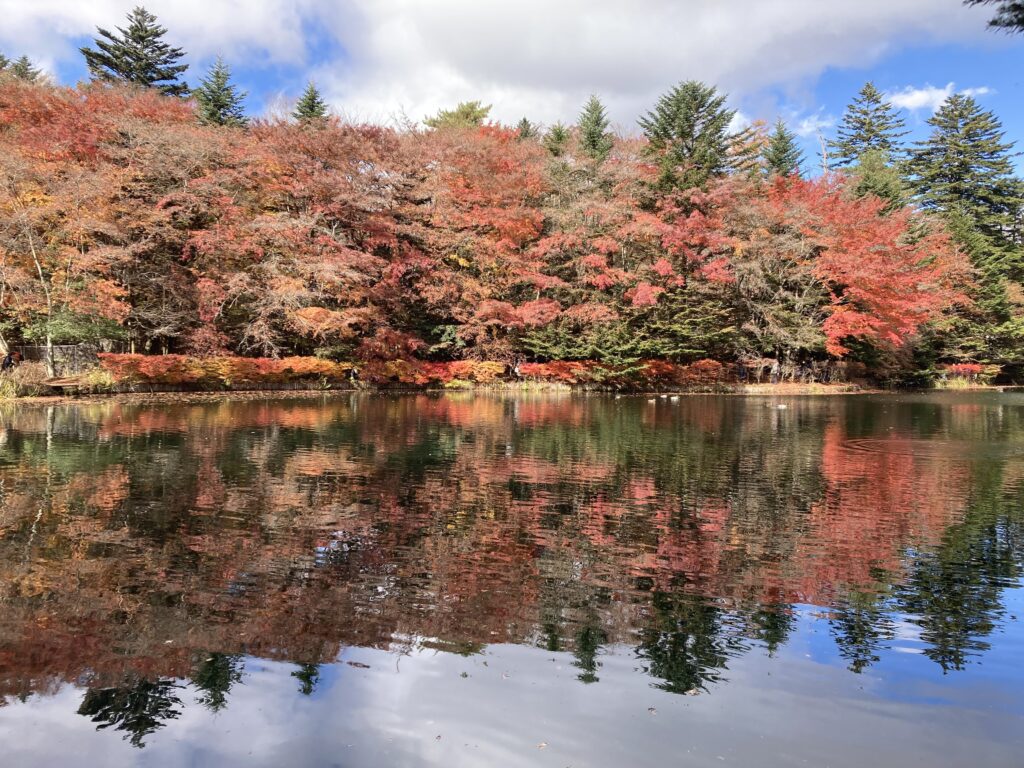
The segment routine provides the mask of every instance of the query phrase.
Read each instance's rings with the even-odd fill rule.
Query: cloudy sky
[[[217,54],[224,56],[249,94],[248,111],[257,115],[293,99],[312,78],[339,113],[353,119],[385,122],[404,116],[416,120],[461,100],[480,99],[493,105],[492,117],[512,123],[524,115],[544,123],[573,120],[588,93],[599,93],[620,131],[635,131],[636,119],[669,86],[683,79],[702,79],[720,86],[744,116],[772,120],[781,116],[802,134],[809,149],[816,145],[818,132],[828,135],[850,96],[869,78],[906,111],[910,125],[923,132],[923,122],[951,91],[969,90],[1002,118],[1010,137],[1024,145],[1024,37],[993,33],[984,26],[991,9],[966,8],[957,0],[591,0],[150,0],[145,4],[169,29],[169,40],[188,51],[193,83]],[[135,0],[0,0],[0,48],[9,58],[26,52],[62,82],[73,83],[86,75],[77,47],[88,42],[97,25],[118,26]]]

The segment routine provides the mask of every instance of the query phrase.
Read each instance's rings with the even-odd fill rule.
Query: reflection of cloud
[[[1016,732],[1016,711],[992,706],[991,689],[984,686],[949,686],[938,691],[932,683],[897,678],[898,692],[873,676],[850,676],[840,658],[807,659],[804,648],[784,649],[775,659],[755,653],[730,664],[729,680],[701,696],[679,696],[652,689],[627,647],[605,648],[599,684],[580,684],[570,655],[531,647],[495,645],[480,657],[420,652],[398,658],[386,652],[364,649],[345,652],[371,668],[357,670],[342,664],[323,669],[323,684],[312,697],[298,694],[289,664],[248,659],[245,683],[232,689],[227,707],[215,716],[186,695],[183,715],[149,739],[145,750],[136,750],[112,731],[96,731],[89,719],[75,714],[83,690],[66,685],[56,695],[9,702],[0,719],[5,761],[12,765],[62,766],[82,763],[115,767],[134,765],[292,766],[299,768],[328,765],[467,768],[584,765],[596,768],[628,765],[644,768],[689,761],[717,766],[719,754],[733,765],[775,765],[766,755],[815,763],[841,745],[851,766],[870,759],[879,764],[968,764],[980,754],[985,764],[1015,765],[1014,741],[991,736]],[[909,669],[915,660],[896,656],[889,661]],[[930,723],[927,738],[922,737],[921,722]]]
[[[932,113],[936,112],[947,99],[955,93],[961,93],[968,96],[982,96],[993,92],[986,86],[956,90],[955,83],[951,82],[941,88],[929,85],[918,88],[908,86],[900,91],[886,94],[886,98],[895,106],[911,111],[926,109]]]
[[[824,114],[823,110],[819,110],[818,112],[796,120],[793,127],[794,132],[799,136],[804,137],[814,136],[834,126],[836,121],[833,115]]]

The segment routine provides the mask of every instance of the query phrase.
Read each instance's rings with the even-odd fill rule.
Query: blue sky
[[[926,120],[948,92],[969,89],[1002,119],[1008,136],[1024,149],[1024,37],[991,32],[984,26],[991,8],[964,8],[960,0],[692,0],[516,0],[150,0],[146,4],[169,30],[168,39],[188,51],[193,83],[216,56],[222,54],[249,95],[248,110],[255,115],[286,111],[309,79],[315,80],[337,112],[352,119],[386,123],[404,119],[417,121],[440,108],[475,97],[493,105],[493,117],[511,123],[525,115],[544,124],[574,120],[582,102],[592,92],[601,96],[620,131],[635,131],[636,119],[666,88],[683,79],[700,79],[720,86],[744,117],[771,121],[780,116],[800,131],[808,155],[817,154],[818,132],[830,137],[846,103],[868,78],[902,105],[914,139],[927,133]],[[0,0],[0,50],[12,57],[27,52],[62,83],[73,83],[86,75],[77,47],[89,41],[96,25],[117,26],[136,0]]]

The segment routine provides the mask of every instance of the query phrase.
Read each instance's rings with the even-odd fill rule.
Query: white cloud
[[[816,77],[827,67],[865,67],[901,44],[935,41],[995,40],[985,28],[987,9],[967,8],[955,0],[937,5],[933,0],[866,0],[844,4],[807,0],[706,0],[684,3],[673,0],[489,0],[147,0],[146,5],[170,30],[169,38],[203,62],[220,52],[232,63],[305,65],[338,110],[364,119],[386,119],[402,111],[416,119],[467,98],[494,104],[493,116],[510,122],[524,115],[546,122],[574,118],[589,92],[599,93],[615,122],[628,129],[666,87],[690,77],[715,83],[739,99],[766,86],[791,84]],[[92,34],[96,25],[116,26],[136,0],[0,0],[0,48],[11,54],[25,52],[48,65],[78,56],[72,38]],[[314,62],[313,38],[319,55],[328,47],[330,60]]]
[[[791,120],[794,132],[801,137],[806,137],[815,136],[830,128],[835,125],[836,121],[834,116],[826,114],[820,109],[818,112],[813,114]]]
[[[955,93],[960,93],[970,96],[981,96],[993,92],[990,88],[984,86],[957,90],[954,83],[950,82],[941,88],[927,84],[919,88],[909,86],[900,91],[886,94],[886,98],[895,106],[914,112],[925,108],[934,114],[948,98]]]

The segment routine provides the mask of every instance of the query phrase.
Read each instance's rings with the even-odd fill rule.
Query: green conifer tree
[[[1024,280],[1024,250],[1015,234],[1023,198],[1020,182],[1013,175],[1013,143],[1005,141],[1001,123],[992,112],[982,110],[973,97],[954,93],[928,122],[932,127],[931,136],[916,145],[908,163],[911,185],[921,206],[942,215],[954,239],[971,258],[977,272],[977,284],[972,290],[974,305],[956,316],[951,334],[939,340],[942,356],[1020,366],[1021,316],[1016,315],[1007,289],[1011,281]]]
[[[965,0],[965,5],[996,5],[996,15],[989,21],[989,26],[994,28],[1013,32],[1024,33],[1024,0]]]
[[[42,71],[33,65],[30,59],[27,56],[23,55],[9,65],[9,70],[10,74],[17,78],[26,82],[37,82],[42,75]]]
[[[453,127],[460,128],[479,126],[487,119],[491,109],[491,105],[484,105],[479,101],[460,102],[453,110],[441,110],[433,117],[424,118],[424,124],[428,127],[436,129]]]
[[[878,149],[871,149],[863,153],[856,164],[850,168],[848,189],[857,197],[875,196],[886,202],[884,212],[889,213],[906,205],[908,201],[908,193],[900,170],[890,162],[887,153]]]
[[[180,48],[172,47],[162,39],[168,30],[158,24],[155,16],[140,6],[133,9],[127,16],[128,24],[126,28],[118,27],[116,34],[98,26],[99,36],[94,39],[95,48],[84,47],[80,48],[91,74],[95,79],[111,82],[124,82],[145,87],[153,87],[168,95],[177,96],[187,96],[189,92],[188,85],[178,79],[187,69],[187,64],[178,63],[185,53]]]
[[[832,151],[832,167],[843,167],[855,163],[862,154],[870,150],[880,150],[888,154],[890,158],[898,159],[901,152],[901,140],[907,133],[904,121],[871,82],[867,82],[846,110],[837,131],[836,139],[828,143]]]
[[[800,167],[803,160],[803,154],[796,142],[796,134],[788,129],[784,122],[780,118],[769,136],[763,154],[763,159],[769,175],[789,176],[800,171]]]
[[[527,118],[523,117],[519,122],[516,128],[518,141],[526,141],[538,138],[540,133],[538,127]]]
[[[1013,143],[1004,141],[1005,133],[999,120],[992,112],[982,110],[974,98],[963,94],[953,94],[928,122],[932,127],[932,135],[915,146],[908,166],[918,199],[924,207],[948,214],[959,212],[983,237],[986,243],[985,254],[978,255],[983,262],[998,261],[997,270],[1018,280],[1024,277],[1021,248],[1013,236],[1022,202],[1020,182],[1014,177]]]
[[[648,140],[650,152],[660,157],[659,186],[664,189],[686,189],[704,186],[709,179],[726,173],[734,166],[730,151],[748,135],[739,136],[729,130],[736,112],[725,107],[726,97],[712,87],[696,81],[688,81],[679,84],[661,97],[652,111],[638,121]]]
[[[544,136],[543,143],[546,149],[555,157],[559,157],[564,154],[570,137],[569,129],[561,123],[557,122],[549,128],[548,132]]]
[[[613,136],[608,131],[609,124],[604,107],[596,95],[591,95],[583,109],[578,121],[579,141],[582,151],[596,161],[601,162],[607,157],[613,146]]]
[[[301,123],[308,123],[322,120],[326,118],[328,113],[328,108],[319,91],[313,82],[309,82],[305,90],[296,105],[292,116]]]
[[[201,123],[211,125],[241,126],[247,124],[248,120],[244,114],[243,103],[246,93],[238,90],[236,86],[230,82],[231,74],[229,67],[219,57],[206,76],[201,80],[200,85],[193,93],[196,103],[198,117]]]

